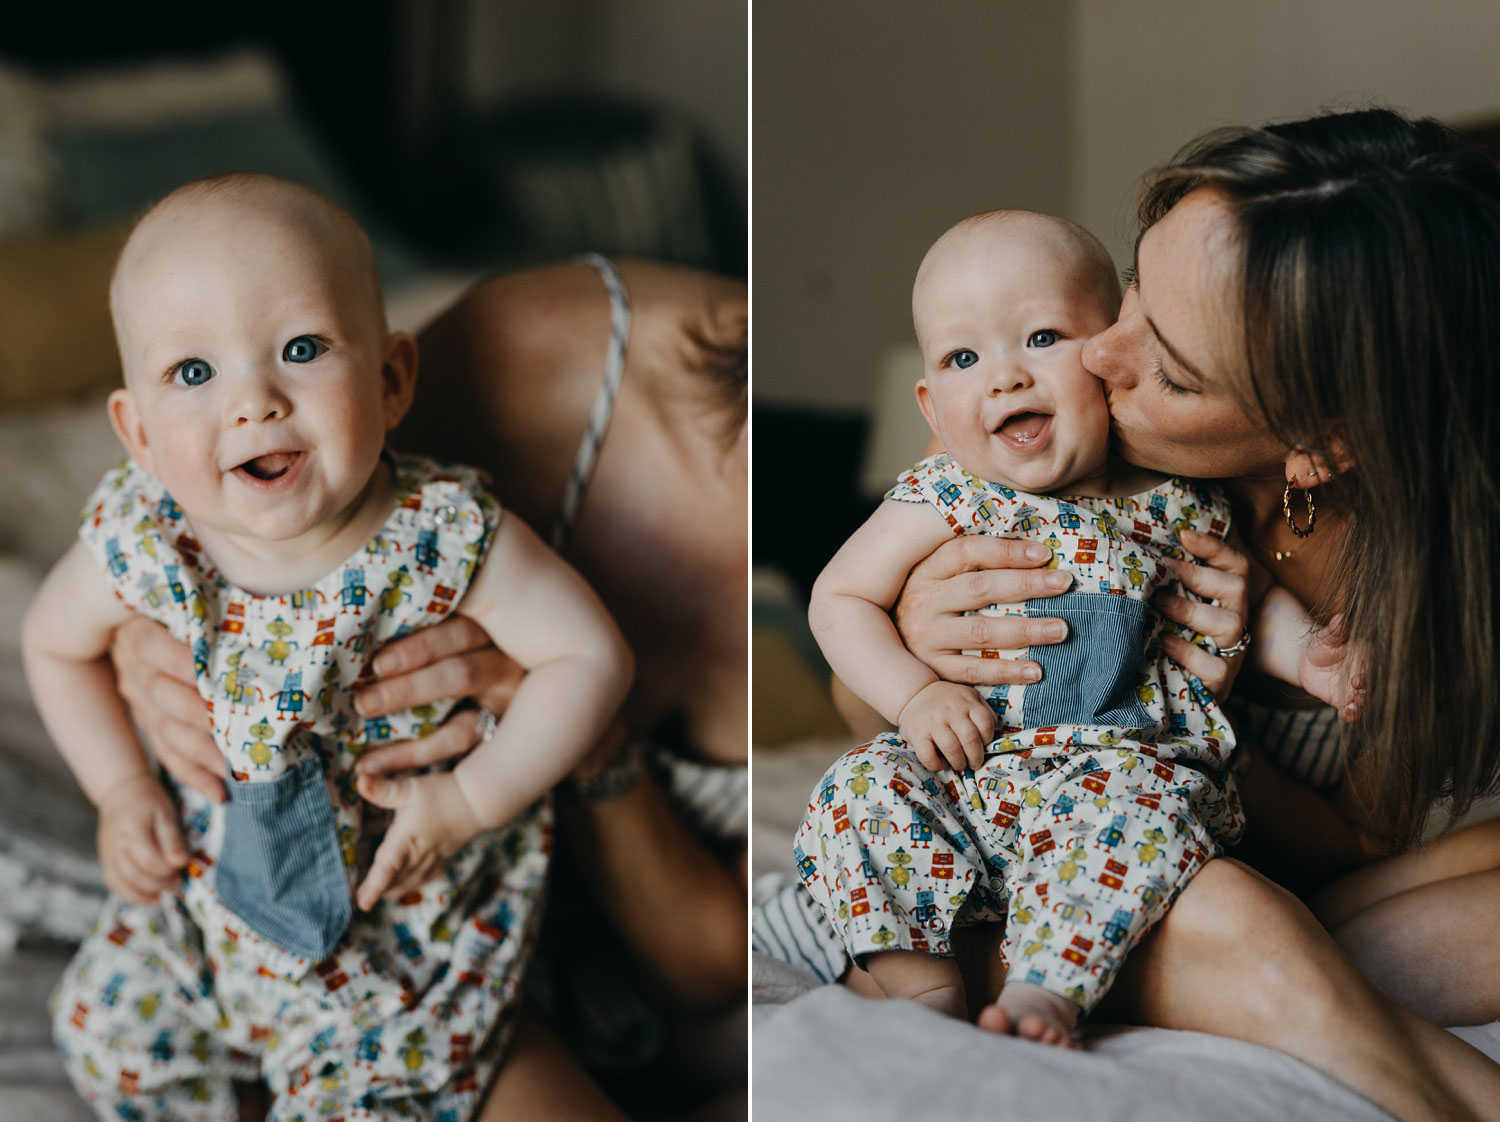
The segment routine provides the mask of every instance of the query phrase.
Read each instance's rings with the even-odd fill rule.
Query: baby
[[[911,469],[831,561],[813,588],[812,627],[835,673],[898,729],[842,756],[815,791],[794,850],[799,873],[851,952],[888,996],[914,999],[966,1018],[967,998],[949,939],[954,925],[1003,918],[1007,975],[993,1028],[1052,1044],[1068,1044],[1080,1013],[1097,1004],[1125,956],[1198,869],[1243,829],[1237,795],[1224,770],[1233,742],[1215,698],[1166,654],[1173,627],[1147,610],[1150,595],[1176,578],[1166,559],[1185,557],[1177,536],[1182,530],[1228,531],[1229,509],[1212,492],[1125,465],[1109,455],[1109,418],[1102,385],[1080,363],[1084,342],[1113,323],[1121,298],[1108,254],[1092,236],[1062,219],[1004,210],[970,218],[942,235],[923,260],[913,290],[913,314],[925,371],[915,390],[923,414],[946,450]],[[952,534],[983,533],[1036,540],[1073,579],[1071,592],[1007,609],[1066,620],[1068,640],[1028,652],[1044,671],[1033,685],[984,689],[943,681],[905,649],[888,615],[911,568]]]
[[[418,356],[410,335],[388,332],[369,241],[345,211],[309,189],[270,177],[238,174],[192,183],[160,202],[135,227],[119,259],[109,294],[126,384],[109,397],[109,416],[132,461],[108,474],[85,508],[80,539],[52,570],[25,621],[25,655],[35,699],[52,736],[99,813],[99,852],[112,897],[53,997],[58,1041],[77,1086],[107,1118],[236,1119],[233,1080],[265,1080],[273,1095],[271,1117],[470,1118],[501,1056],[538,915],[550,844],[549,790],[592,746],[627,692],[633,662],[612,620],[587,585],[516,517],[504,517],[476,471],[387,454],[383,442],[411,401]],[[445,714],[432,706],[387,720],[362,721],[351,700],[381,643],[453,613],[467,614],[529,671],[497,727],[456,767],[396,780],[357,776],[355,762],[369,743],[429,733]],[[115,690],[107,655],[112,632],[134,612],[146,613],[192,647],[198,685],[229,767],[227,804],[160,783]]]

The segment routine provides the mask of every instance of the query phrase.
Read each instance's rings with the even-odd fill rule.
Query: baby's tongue
[[[1035,439],[1041,432],[1047,421],[1047,415],[1029,412],[1024,412],[1011,417],[1001,426],[1001,431],[1013,439],[1024,442]]]
[[[266,479],[275,478],[287,470],[295,460],[295,453],[282,452],[264,455],[247,462],[243,465],[246,471],[257,478]]]

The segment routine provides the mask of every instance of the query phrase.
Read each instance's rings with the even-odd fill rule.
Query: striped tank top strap
[[[604,257],[591,253],[578,256],[577,260],[593,266],[599,273],[607,291],[610,303],[610,337],[602,383],[594,401],[560,508],[553,524],[550,543],[553,549],[561,552],[570,537],[605,434],[609,427],[623,374],[630,327],[630,306],[625,286],[613,264]]]

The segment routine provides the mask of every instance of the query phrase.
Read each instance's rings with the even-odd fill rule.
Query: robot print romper
[[[1043,666],[1040,683],[981,689],[996,718],[996,733],[980,769],[927,771],[899,736],[886,733],[840,757],[813,792],[794,850],[799,875],[855,958],[891,948],[948,955],[954,924],[1005,920],[1004,954],[1013,977],[1043,986],[1090,1010],[1104,994],[1124,957],[1201,865],[1240,835],[1243,825],[1237,792],[1225,767],[1234,739],[1213,696],[1162,651],[1162,635],[1183,630],[1148,610],[1150,595],[1176,579],[1162,557],[1184,558],[1177,531],[1228,532],[1228,506],[1212,492],[1175,479],[1128,498],[1057,500],[978,480],[942,453],[919,463],[899,480],[886,498],[933,505],[957,534],[979,533],[1044,542],[1054,552],[1050,565],[1075,573],[1074,587],[1064,595],[984,610],[1063,618],[1070,630],[1064,643],[1017,652]]]
[[[264,1079],[275,1096],[271,1117],[279,1122],[326,1117],[466,1119],[475,1108],[504,1046],[537,919],[550,848],[551,808],[543,799],[503,829],[478,837],[450,860],[442,877],[362,914],[351,903],[390,817],[358,796],[352,766],[371,744],[426,735],[442,722],[449,705],[427,706],[367,721],[354,710],[353,697],[381,644],[444,619],[458,604],[485,554],[502,513],[474,470],[395,456],[396,505],[386,524],[357,554],[310,588],[281,595],[258,596],[228,584],[203,553],[178,505],[153,477],[128,463],[108,474],[85,508],[81,533],[126,606],[166,626],[192,649],[198,685],[229,766],[229,802],[219,807],[188,788],[176,788],[191,862],[179,888],[150,908],[113,898],[53,996],[58,1041],[75,1082],[104,1118],[230,1121],[237,1116],[230,1079]]]

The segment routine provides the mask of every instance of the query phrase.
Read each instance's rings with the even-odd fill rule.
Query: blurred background
[[[1061,214],[1091,229],[1126,266],[1135,236],[1133,202],[1141,176],[1203,130],[1378,103],[1433,117],[1491,143],[1500,127],[1500,7],[1487,0],[1280,0],[1251,4],[1225,0],[1058,0],[983,4],[934,0],[915,9],[897,0],[802,4],[789,0],[757,0],[754,13],[754,373],[756,477],[753,548],[757,565],[755,735],[757,746],[839,726],[821,701],[823,667],[801,623],[805,594],[821,567],[929,439],[911,390],[920,370],[910,322],[910,283],[926,247],[955,220],[985,209],[1014,206]],[[790,502],[780,466],[794,456],[803,482]],[[801,680],[806,669],[818,683],[811,694]]]
[[[8,715],[0,759],[0,1118],[66,1120],[92,1116],[66,1085],[42,1004],[73,942],[91,927],[102,891],[94,855],[94,817],[32,712],[19,661],[20,620],[42,575],[75,535],[77,505],[122,453],[106,419],[101,396],[120,382],[106,300],[108,275],[133,219],[155,200],[190,179],[227,170],[264,170],[309,183],[346,204],[372,235],[394,328],[417,330],[482,275],[590,251],[676,262],[742,277],[746,267],[747,17],[745,0],[260,0],[254,4],[9,5],[0,32],[0,479],[0,704]]]

